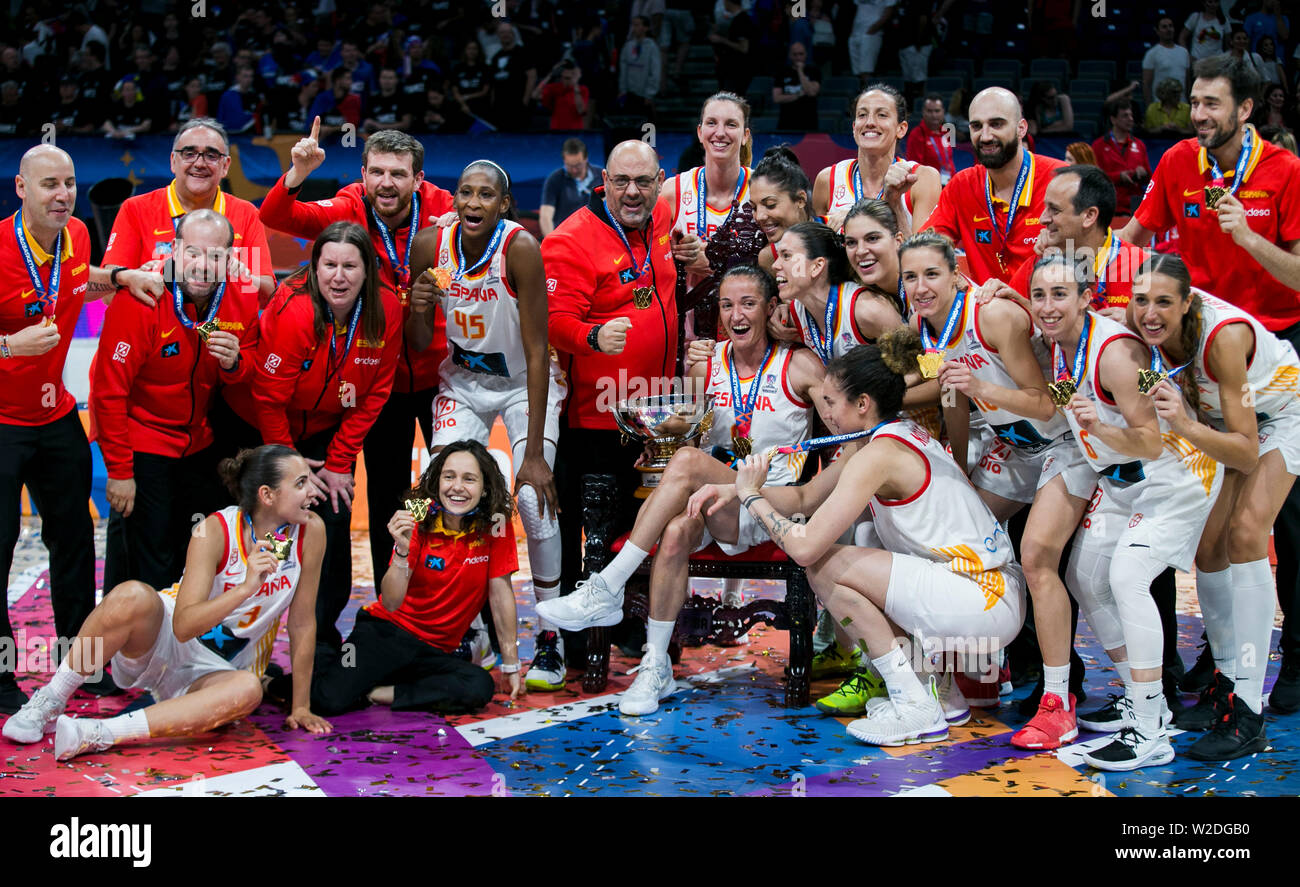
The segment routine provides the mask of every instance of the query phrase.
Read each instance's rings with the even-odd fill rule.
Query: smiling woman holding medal
[[[388,396],[401,346],[402,313],[395,299],[380,299],[374,250],[365,228],[352,222],[339,222],[329,225],[315,241],[310,262],[284,282],[260,315],[250,381],[229,388],[227,398],[238,415],[257,427],[264,442],[294,445],[311,461],[319,514],[325,521],[328,543],[316,610],[320,640],[336,645],[342,640],[334,624],[350,597],[352,573],[350,523],[354,465],[363,441]]]
[[[454,195],[458,220],[448,228],[428,227],[417,235],[412,250],[411,316],[405,327],[409,345],[419,351],[429,346],[435,336],[435,305],[446,318],[448,356],[440,367],[439,392],[433,404],[433,434],[429,443],[432,453],[457,440],[474,440],[487,445],[495,418],[501,416],[510,439],[519,514],[526,533],[533,584],[539,602],[558,597],[562,550],[556,508],[558,499],[553,474],[559,430],[559,413],[568,388],[548,345],[546,277],[537,241],[513,219],[514,206],[507,172],[490,160],[477,160],[464,168]],[[564,645],[554,627],[543,620],[527,682],[530,689],[552,691],[565,686]]]
[[[1159,614],[1149,591],[1152,580],[1168,566],[1189,570],[1200,533],[1222,483],[1222,470],[1211,457],[1158,421],[1155,408],[1139,387],[1139,373],[1151,363],[1149,349],[1126,328],[1087,309],[1093,296],[1090,263],[1077,264],[1055,255],[1038,261],[1030,279],[1031,313],[1052,346],[1052,398],[1063,407],[1079,450],[1099,475],[1098,488],[1074,541],[1065,581],[1125,684],[1125,697],[1076,720],[1088,729],[1119,734],[1112,743],[1084,754],[1087,762],[1100,769],[1122,771],[1168,762],[1175,755],[1167,737],[1170,718],[1161,683],[1163,636]],[[1030,581],[1044,660],[1045,688],[1037,715],[1010,740],[1019,748],[1057,748],[1077,735],[1073,698],[1067,696],[1069,612],[1059,580],[1044,582],[1044,563]],[[1024,543],[1028,565],[1031,540],[1038,544],[1048,530],[1066,539],[1083,509],[1078,499],[1063,497],[1058,486],[1051,499],[1039,497],[1031,511]]]
[[[1217,670],[1197,706],[1177,713],[1175,725],[1186,730],[1213,730],[1190,747],[1188,755],[1200,760],[1230,760],[1265,748],[1261,692],[1269,658],[1252,653],[1270,648],[1275,604],[1274,580],[1268,558],[1269,531],[1300,470],[1300,405],[1297,401],[1300,363],[1291,344],[1273,335],[1252,315],[1191,287],[1188,268],[1176,256],[1156,255],[1142,266],[1135,281],[1131,318],[1151,352],[1151,366],[1143,371],[1143,386],[1169,430],[1220,462],[1226,470],[1222,490],[1205,526],[1196,555],[1196,588]],[[1271,707],[1286,710],[1278,704],[1276,687]]]
[[[266,445],[223,461],[219,471],[231,495],[240,502],[208,516],[191,541],[181,581],[164,590],[133,580],[113,588],[88,618],[49,683],[4,725],[3,735],[13,742],[36,743],[55,731],[54,756],[61,761],[123,743],[201,734],[251,714],[263,700],[262,677],[270,660],[282,613],[286,611],[294,678],[287,727],[328,734],[331,724],[311,711],[310,692],[315,644],[315,599],[325,545],[325,529],[310,509],[311,474],[306,460],[289,447]],[[72,718],[62,714],[71,696],[91,676],[101,673],[111,657],[114,677],[122,687],[148,690],[156,701],[145,708],[106,719]]]
[[[686,514],[709,516],[738,502],[793,560],[807,567],[811,586],[848,635],[868,654],[888,689],[888,696],[867,703],[866,716],[849,724],[848,734],[865,743],[892,746],[947,738],[949,723],[931,678],[927,687],[918,677],[897,638],[906,634],[922,636],[928,648],[951,650],[978,643],[980,651],[1000,649],[1018,634],[1024,618],[1024,580],[1005,533],[941,443],[915,422],[899,415],[907,381],[922,347],[915,333],[905,329],[887,333],[878,343],[853,350],[831,362],[821,388],[822,412],[835,435],[777,451],[804,450],[844,443],[842,456],[805,486],[766,486],[770,454],[752,455],[741,464],[734,486],[710,484],[691,496]],[[879,548],[839,544],[837,540],[869,507],[881,543]],[[787,516],[812,514],[802,525]]]

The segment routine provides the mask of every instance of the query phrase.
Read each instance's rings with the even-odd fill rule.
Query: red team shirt
[[[261,314],[257,327],[255,352],[242,357],[252,361],[247,383],[228,388],[227,401],[240,416],[260,429],[264,442],[290,445],[338,426],[326,452],[326,469],[339,473],[350,472],[364,439],[389,396],[403,334],[401,310],[392,296],[382,298],[386,322],[384,338],[377,342],[367,340],[360,324],[351,348],[338,369],[330,367],[329,329],[319,342],[316,337],[314,307],[308,294],[287,284],[280,287]],[[355,406],[345,406],[339,392],[342,383],[348,383],[355,397]],[[347,338],[346,329],[335,334],[335,354],[342,357]]]
[[[1127,307],[1131,299],[1133,279],[1143,263],[1150,254],[1147,249],[1122,241],[1119,251],[1107,267],[1104,277],[1106,308]],[[1029,298],[1029,286],[1033,267],[1038,257],[1034,256],[1023,262],[1007,285],[1026,298]],[[1103,261],[1103,257],[1109,254],[1111,242],[1109,238],[1098,251],[1098,257],[1094,263],[1094,274],[1097,270],[1096,263]],[[1103,277],[1098,273],[1098,280]],[[1110,237],[1116,236],[1111,232]]]
[[[166,187],[129,198],[119,210],[102,261],[103,266],[121,266],[134,269],[153,259],[170,258],[175,237],[175,224],[185,212],[176,195],[174,182]],[[253,279],[272,274],[270,254],[264,226],[258,216],[258,210],[249,202],[219,191],[212,208],[230,221],[235,233],[234,245],[237,258],[249,269]],[[242,288],[254,297],[258,297],[258,285],[252,278],[241,283]]]
[[[511,522],[505,522],[505,534],[497,536],[488,531],[454,532],[443,528],[441,515],[437,515],[433,532],[415,531],[409,553],[410,575],[407,593],[401,605],[394,611],[388,610],[380,599],[364,608],[370,615],[394,623],[437,649],[450,653],[457,648],[474,618],[482,609],[487,598],[489,579],[510,574],[518,568],[515,533]]]
[[[999,231],[1004,231],[1009,207],[1005,201],[993,198],[996,232],[989,217],[986,200],[988,170],[978,165],[957,172],[941,192],[937,205],[926,225],[953,240],[966,252],[970,278],[978,285],[992,278],[1006,279],[1020,264],[1034,255],[1034,245],[1041,227],[1041,215],[1045,190],[1054,170],[1067,164],[1061,161],[1035,154],[1029,154],[1032,163],[1020,200],[1013,227],[1009,233],[1003,260],[999,262],[999,255],[1004,249]]]
[[[89,234],[84,223],[73,216],[64,229],[61,265],[61,276],[54,317],[60,336],[58,345],[41,356],[16,356],[0,361],[4,384],[0,386],[0,423],[27,426],[45,425],[61,419],[76,407],[75,398],[63,385],[63,368],[88,287],[91,253]],[[14,233],[13,215],[5,219],[0,228],[0,334],[12,334],[44,321]],[[44,285],[48,287],[53,258],[34,241],[25,224],[24,231]]]
[[[955,173],[955,167],[952,148],[944,142],[944,133],[931,131],[923,121],[909,132],[906,142],[906,159],[924,165],[929,166],[950,177]]]
[[[1120,179],[1121,174],[1140,167],[1150,172],[1151,168],[1145,143],[1132,135],[1123,142],[1117,142],[1110,133],[1097,139],[1091,144],[1098,166],[1107,176],[1115,187],[1117,194],[1117,215],[1129,216],[1133,198],[1140,196],[1143,190],[1138,186],[1122,183]]]
[[[133,451],[178,458],[201,451],[213,442],[213,431],[208,420],[209,408],[217,385],[234,383],[246,377],[253,354],[243,355],[232,371],[224,371],[193,328],[187,329],[177,318],[170,290],[151,308],[123,293],[106,310],[99,348],[91,369],[90,406],[93,439],[99,442],[110,479],[127,479],[133,477]],[[244,286],[228,286],[215,318],[221,329],[234,334],[243,342],[252,338],[250,332],[257,324],[258,300]],[[194,304],[184,302],[183,311],[192,323],[197,323]]]
[[[338,221],[354,221],[368,230],[379,261],[380,278],[394,293],[397,287],[396,274],[389,261],[382,235],[376,227],[365,199],[364,183],[353,183],[340,190],[334,198],[312,202],[297,201],[297,189],[291,192],[285,187],[283,175],[271,189],[261,205],[261,220],[270,228],[313,240],[329,225]],[[402,393],[436,388],[439,383],[438,369],[446,355],[445,319],[440,310],[435,313],[435,325],[432,344],[422,352],[415,352],[402,341],[393,389]],[[418,185],[422,228],[435,224],[437,219],[454,208],[452,195],[427,180]],[[394,231],[394,244],[400,259],[404,259],[409,226]],[[402,306],[403,320],[409,319],[410,308]]]
[[[1277,280],[1220,228],[1216,214],[1205,207],[1204,188],[1210,184],[1212,172],[1204,151],[1193,137],[1176,143],[1163,155],[1134,218],[1146,229],[1158,232],[1176,226],[1180,252],[1191,273],[1192,285],[1225,299],[1258,318],[1271,331],[1279,331],[1300,322],[1300,293]],[[1300,159],[1255,135],[1252,153],[1236,196],[1244,207],[1248,224],[1255,232],[1284,249],[1300,238]],[[1231,185],[1234,168],[1223,169],[1227,183]]]

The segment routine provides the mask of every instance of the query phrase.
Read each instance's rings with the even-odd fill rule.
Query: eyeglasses
[[[614,176],[609,179],[610,186],[617,192],[625,192],[630,184],[634,184],[637,190],[643,192],[647,192],[652,189],[657,180],[657,177],[640,177],[633,179],[626,176]]]
[[[201,156],[207,163],[215,165],[228,155],[211,148],[200,151],[200,150],[192,146],[176,149],[173,153],[178,154],[186,163],[192,163]]]

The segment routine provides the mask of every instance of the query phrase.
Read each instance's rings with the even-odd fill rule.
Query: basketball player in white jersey
[[[1263,729],[1262,694],[1275,611],[1275,585],[1267,556],[1271,526],[1300,469],[1300,361],[1290,343],[1272,334],[1252,315],[1210,295],[1191,288],[1189,270],[1175,255],[1156,254],[1143,264],[1135,280],[1130,314],[1160,371],[1183,370],[1159,383],[1150,394],[1158,414],[1172,432],[1224,465],[1223,488],[1206,523],[1196,555],[1197,594],[1217,671],[1197,706],[1176,713],[1175,725],[1184,730],[1212,730],[1190,746],[1187,756],[1200,760],[1229,760],[1262,750],[1269,744]]]
[[[262,700],[262,676],[268,663],[282,614],[287,608],[294,682],[288,727],[328,733],[332,725],[309,710],[310,688],[315,647],[315,597],[325,543],[324,523],[309,508],[313,495],[310,467],[296,451],[280,445],[265,445],[223,461],[220,471],[228,487],[240,504],[210,515],[190,543],[183,577],[172,589],[158,590],[138,581],[123,582],[106,595],[87,621],[51,680],[2,728],[6,739],[33,744],[53,729],[57,761],[120,743],[203,733],[252,713]],[[73,692],[90,676],[101,671],[109,657],[119,686],[148,690],[157,702],[144,709],[106,719],[75,719],[61,714]]]
[[[755,221],[769,242],[758,254],[758,266],[769,273],[777,254],[775,245],[791,225],[810,220],[811,186],[794,153],[788,145],[781,144],[768,149],[754,169],[751,190]]]
[[[548,346],[545,277],[538,243],[520,224],[506,217],[513,208],[507,173],[491,161],[477,160],[463,169],[453,200],[459,220],[448,228],[427,227],[418,234],[412,248],[412,316],[407,325],[408,342],[419,350],[432,342],[436,302],[446,316],[449,354],[440,368],[440,390],[434,401],[432,452],[456,440],[473,439],[487,446],[495,417],[501,416],[510,437],[519,513],[526,535],[534,588],[539,602],[558,597],[561,555],[553,471],[559,428],[559,414],[566,392],[565,380]],[[565,674],[562,640],[552,625],[543,620],[526,683],[530,689],[557,690],[564,686]]]
[[[631,534],[609,565],[580,584],[574,594],[538,606],[538,610],[563,628],[575,631],[598,625],[613,625],[622,619],[623,587],[658,542],[651,578],[651,611],[647,631],[649,648],[636,681],[619,707],[626,714],[647,714],[674,688],[667,650],[676,617],[686,598],[689,554],[715,540],[727,553],[738,554],[767,538],[734,508],[705,520],[683,514],[689,496],[704,483],[729,483],[736,474],[730,465],[695,447],[683,447],[674,454],[659,484],[642,505]],[[823,366],[810,351],[770,340],[766,332],[766,322],[777,301],[772,277],[754,266],[738,266],[725,273],[720,290],[721,319],[728,339],[716,345],[697,340],[692,346],[691,375],[716,395],[710,443],[719,443],[735,456],[773,446],[792,445],[808,438],[813,411],[812,397],[823,377]],[[776,470],[781,482],[794,483],[803,467],[802,453],[780,458]]]
[[[844,218],[850,208],[864,198],[882,199],[894,210],[899,226],[905,237],[922,228],[938,201],[941,186],[938,170],[898,158],[898,149],[908,130],[906,101],[898,91],[886,84],[872,84],[854,100],[852,130],[858,149],[857,157],[838,162],[818,173],[814,183],[813,211],[837,232],[843,230]]]
[[[1151,400],[1141,391],[1141,370],[1150,368],[1149,349],[1125,327],[1088,309],[1093,295],[1090,264],[1077,264],[1058,255],[1038,260],[1030,277],[1031,312],[1053,348],[1054,389],[1062,402],[1078,449],[1099,474],[1098,488],[1075,539],[1066,573],[1066,583],[1126,685],[1123,701],[1077,719],[1085,727],[1119,732],[1111,743],[1085,753],[1084,760],[1099,769],[1125,771],[1169,762],[1175,755],[1167,737],[1170,719],[1162,688],[1163,631],[1157,607],[1149,592],[1151,581],[1168,566],[1190,570],[1196,545],[1223,481],[1219,464],[1159,421]],[[1036,748],[1038,740],[1068,741],[1075,715],[1073,703],[1062,705],[1059,677],[1054,687],[1049,682],[1035,718],[1011,739],[1014,746]]]
[[[794,561],[808,567],[809,581],[823,604],[869,656],[887,686],[888,696],[869,701],[865,717],[848,724],[849,735],[869,744],[892,746],[945,739],[949,726],[932,677],[923,684],[898,641],[900,631],[918,637],[926,650],[998,650],[1018,634],[1024,619],[1024,580],[1003,529],[941,444],[917,423],[899,416],[908,373],[914,370],[921,345],[913,330],[887,332],[878,343],[853,350],[829,364],[822,388],[823,414],[838,438],[851,437],[839,459],[805,486],[764,487],[769,465],[767,454],[749,457],[740,468],[733,488],[710,484],[691,497],[687,514],[711,514],[737,499]],[[867,507],[871,510],[881,548],[836,543]],[[804,526],[787,519],[792,514],[812,514]]]

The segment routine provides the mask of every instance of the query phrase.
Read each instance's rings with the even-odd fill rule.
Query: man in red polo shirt
[[[166,187],[129,198],[119,210],[104,253],[103,265],[109,269],[115,283],[121,279],[117,268],[134,269],[150,261],[170,257],[178,220],[187,212],[208,207],[229,218],[235,232],[235,247],[230,251],[227,277],[258,297],[263,306],[276,288],[265,231],[256,209],[251,203],[220,191],[220,184],[230,168],[229,140],[221,124],[210,118],[196,118],[185,123],[175,135],[170,162],[174,180]]]
[[[50,555],[50,591],[57,637],[73,638],[94,606],[95,572],[93,525],[88,506],[92,473],[91,451],[72,396],[63,385],[63,369],[83,302],[98,299],[112,291],[108,272],[92,265],[89,235],[84,223],[72,216],[76,197],[75,169],[69,154],[50,145],[38,145],[23,154],[15,184],[22,207],[0,224],[0,574],[8,577],[21,527],[21,489],[26,486],[42,518],[41,535]],[[0,713],[12,714],[28,700],[16,684],[13,661],[0,665]],[[133,271],[120,280],[139,298],[150,299],[161,292],[161,278]],[[7,603],[0,599],[0,644],[16,650]],[[88,685],[92,692],[113,692],[112,681],[106,678]]]
[[[958,171],[940,193],[939,201],[925,226],[949,237],[966,252],[970,278],[978,285],[994,277],[1003,279],[1034,253],[1034,244],[1040,230],[1044,191],[1052,171],[1065,163],[1029,152],[1022,143],[1028,131],[1018,98],[1008,90],[994,86],[977,94],[970,107],[970,132],[979,165]]]
[[[906,146],[906,159],[939,170],[941,186],[946,185],[956,173],[951,145],[944,130],[945,122],[945,104],[941,95],[931,92],[924,99],[921,125],[909,131]]]
[[[1150,166],[1146,145],[1133,134],[1134,118],[1131,102],[1126,98],[1111,100],[1105,104],[1104,112],[1112,130],[1091,143],[1098,167],[1102,169],[1115,187],[1117,194],[1117,215],[1124,217],[1129,216],[1150,178]]]
[[[378,256],[381,282],[398,295],[404,323],[411,313],[407,293],[410,287],[409,246],[419,230],[454,212],[451,194],[423,178],[424,147],[418,139],[396,130],[377,131],[365,141],[362,158],[362,181],[347,185],[331,199],[303,203],[296,197],[308,177],[323,163],[326,155],[318,140],[320,119],[315,119],[311,133],[292,148],[292,168],[274,185],[261,205],[261,218],[268,227],[311,240],[334,221],[353,221],[367,228]],[[432,346],[417,352],[403,340],[391,395],[367,436],[363,452],[367,476],[367,499],[370,515],[390,514],[412,482],[411,453],[417,421],[427,443],[432,437],[432,403],[438,387],[438,369],[446,354],[445,318],[438,311]],[[370,520],[370,541],[377,588],[386,570],[393,542],[383,520]]]
[[[1145,245],[1156,231],[1177,227],[1182,258],[1190,270],[1193,285],[1233,303],[1258,318],[1269,330],[1300,348],[1300,159],[1268,142],[1248,123],[1261,87],[1259,75],[1240,61],[1225,55],[1201,59],[1194,68],[1190,116],[1198,134],[1173,145],[1161,158],[1139,208],[1122,234],[1130,241]],[[1300,550],[1300,485],[1295,485],[1274,524],[1277,598],[1286,617],[1282,632],[1283,666],[1269,698],[1270,707],[1286,714],[1300,709]],[[1198,660],[1183,688],[1197,688],[1213,674],[1213,661]],[[1262,623],[1264,610],[1272,611],[1272,588],[1254,602]],[[1234,615],[1242,602],[1239,588],[1234,587]],[[1267,653],[1256,649],[1257,662],[1267,663]],[[1259,572],[1267,573],[1268,562],[1264,560]]]
[[[635,463],[642,447],[622,442],[612,411],[616,402],[634,396],[667,392],[666,380],[675,376],[677,341],[676,271],[672,254],[670,210],[658,198],[665,177],[654,149],[639,141],[625,141],[611,150],[603,175],[604,187],[595,189],[590,203],[569,217],[541,243],[551,305],[547,333],[570,383],[557,451],[566,455],[555,466],[561,534],[564,543],[561,588],[573,589],[581,571],[582,475],[611,474],[619,480],[618,533],[631,526],[637,512]],[[571,663],[580,652],[581,643],[568,642],[565,651]],[[548,603],[567,606],[565,597]]]
[[[252,289],[222,278],[235,233],[228,219],[212,210],[200,209],[185,214],[178,223],[174,254],[164,267],[164,278],[172,283],[168,294],[151,308],[133,299],[116,299],[107,310],[92,373],[90,403],[93,429],[109,474],[105,493],[113,509],[108,522],[104,587],[110,589],[129,579],[138,579],[156,588],[166,588],[181,577],[194,520],[218,509],[229,500],[219,480],[209,410],[217,386],[241,380],[248,368],[240,358],[241,340],[256,323],[258,306]]]

